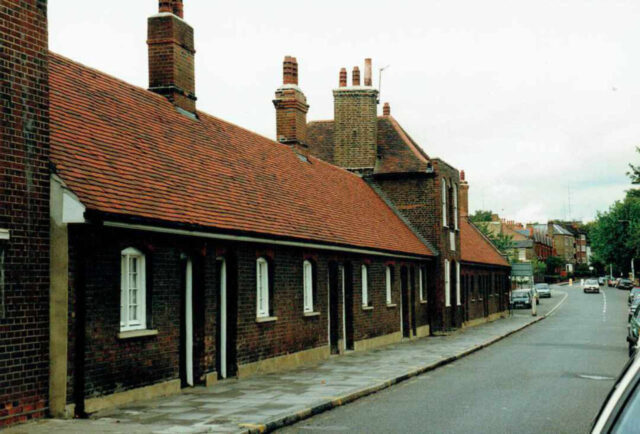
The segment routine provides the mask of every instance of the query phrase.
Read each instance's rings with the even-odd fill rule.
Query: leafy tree
[[[501,253],[505,254],[509,254],[514,247],[513,236],[500,233],[495,234],[489,230],[488,226],[487,221],[481,221],[477,222],[474,222],[476,227],[488,238]],[[487,211],[485,212],[491,213],[491,211]]]
[[[615,268],[627,273],[630,269],[631,258],[640,258],[640,198],[634,193],[628,193],[623,201],[616,201],[606,212],[599,212],[589,234],[593,251],[600,260],[606,264],[616,264]]]
[[[534,276],[543,276],[546,272],[547,268],[547,264],[545,262],[541,261],[534,257],[532,261],[533,273],[534,271]]]
[[[491,210],[476,210],[475,213],[470,216],[470,220],[475,223],[482,222],[488,222],[492,221],[492,217],[493,213]]]
[[[556,256],[550,256],[546,258],[545,262],[546,266],[546,271],[547,269],[549,273],[551,273],[555,274],[559,268],[563,268],[565,265],[565,261],[563,258]]]
[[[631,169],[627,174],[631,179],[632,184],[640,184],[640,166],[636,166],[632,164],[629,164],[630,169]],[[636,147],[636,151],[640,153],[640,147]]]

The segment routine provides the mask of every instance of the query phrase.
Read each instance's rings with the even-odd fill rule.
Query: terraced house
[[[370,68],[365,69],[365,84],[336,89],[336,123],[306,123],[307,102],[297,82],[297,60],[285,58],[283,83],[274,97],[279,141],[272,141],[196,109],[193,30],[184,19],[182,1],[159,1],[159,12],[148,19],[149,85],[145,90],[48,51],[46,0],[3,2],[0,11],[4,80],[0,201],[0,350],[0,425],[45,415],[77,416],[136,399],[179,392],[182,388],[286,368],[349,351],[367,349],[460,326],[503,310],[505,264],[487,240],[466,220],[467,189],[457,170],[440,160],[430,159],[387,112],[377,118],[377,91],[371,87]],[[471,309],[478,287],[494,300]],[[321,144],[339,160],[333,159],[319,151]],[[323,133],[336,142],[319,139]]]

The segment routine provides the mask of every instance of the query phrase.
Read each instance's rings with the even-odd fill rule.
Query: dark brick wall
[[[74,401],[74,392],[80,389],[76,376],[84,372],[84,397],[99,396],[172,379],[180,378],[181,330],[184,254],[194,258],[194,371],[196,382],[204,382],[204,374],[216,370],[216,353],[219,276],[215,258],[226,257],[228,261],[227,277],[230,282],[237,277],[237,364],[245,364],[273,357],[328,345],[328,270],[331,261],[352,263],[353,269],[353,298],[354,338],[358,340],[400,331],[400,282],[397,274],[393,289],[393,301],[399,305],[395,308],[386,307],[384,266],[391,258],[352,255],[344,256],[318,251],[264,244],[234,243],[89,226],[77,226],[70,229],[70,307],[69,403]],[[148,327],[159,330],[157,336],[118,340],[120,305],[120,252],[127,247],[134,247],[146,253],[147,269],[147,311]],[[277,321],[262,323],[256,322],[256,260],[261,256],[267,258],[271,267],[272,285],[271,310]],[[315,265],[315,286],[314,309],[320,315],[308,316],[303,315],[302,266],[304,259],[310,259]],[[366,260],[370,268],[369,289],[373,310],[364,312],[361,306],[360,265]],[[83,329],[77,324],[82,317],[82,299],[86,305],[84,336],[84,361],[78,359],[77,332]],[[428,313],[415,295],[417,326],[428,323]],[[396,271],[402,266],[417,268],[420,264],[412,261],[395,263]],[[228,288],[231,294],[233,285],[229,283]]]
[[[0,241],[0,249],[4,251],[5,280],[0,286],[0,427],[44,415],[47,404],[48,378],[49,200],[49,116],[47,0],[23,0],[0,2],[0,99],[2,106],[0,153],[0,228],[10,230],[10,241]]]
[[[485,317],[508,309],[509,286],[508,279],[510,272],[508,269],[463,263],[461,271],[461,280],[462,316],[464,321],[468,321]]]

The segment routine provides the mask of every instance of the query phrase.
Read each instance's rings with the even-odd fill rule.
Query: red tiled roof
[[[492,243],[488,241],[476,227],[469,221],[467,217],[460,217],[460,224],[461,256],[462,261],[493,265],[506,266],[508,268],[509,264],[502,256]]]
[[[374,171],[376,173],[423,172],[428,168],[429,157],[406,132],[392,116],[382,116],[377,119],[377,146],[380,159]],[[312,153],[325,161],[333,163],[333,145],[334,121],[313,121],[308,123],[307,134],[307,141]]]
[[[171,223],[190,224],[205,228],[243,232],[420,255],[433,254],[361,178],[315,158],[305,163],[288,147],[201,112],[197,121],[177,112],[164,97],[126,83],[52,53],[50,60],[51,113],[51,158],[62,178],[88,209],[123,216],[132,216]]]

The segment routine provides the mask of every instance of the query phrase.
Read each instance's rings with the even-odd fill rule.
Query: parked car
[[[631,321],[632,315],[636,310],[639,305],[640,307],[640,296],[637,296],[633,298],[631,303],[629,307],[628,316],[628,322]]]
[[[628,325],[628,332],[627,339],[629,351],[629,356],[632,356],[637,347],[638,343],[638,339],[640,330],[640,304],[633,312]]]
[[[532,292],[528,289],[519,289],[511,291],[511,296],[510,298],[513,308],[523,307],[528,308],[532,308]]]
[[[609,279],[608,286],[613,287],[617,287],[617,284],[620,279],[621,278],[616,278],[612,277]]]
[[[601,276],[599,277],[598,278],[598,283],[600,286],[604,286],[607,282],[608,281],[608,277],[606,276]]]
[[[632,301],[635,296],[640,295],[640,287],[636,286],[634,286],[631,290],[629,294],[628,301],[628,305],[631,305]]]
[[[535,289],[536,289],[540,298],[550,298],[551,296],[551,291],[549,285],[546,283],[539,283],[535,285]]]
[[[617,288],[619,289],[628,290],[632,289],[633,285],[633,283],[628,279],[620,279],[618,283],[617,284]]]
[[[638,433],[638,420],[640,420],[640,358],[637,354],[629,359],[608,395],[595,419],[591,432],[592,434],[615,433]]]
[[[599,293],[600,291],[599,285],[597,280],[595,279],[587,279],[583,285],[583,289],[584,293]]]

